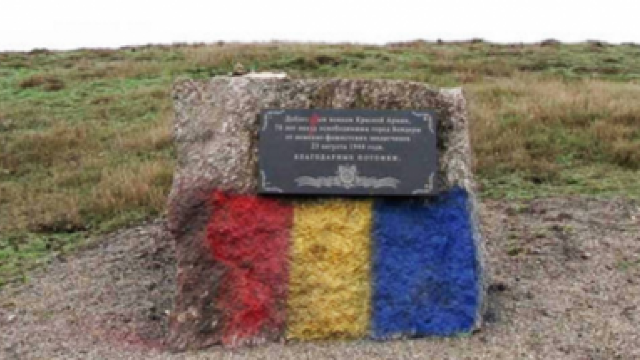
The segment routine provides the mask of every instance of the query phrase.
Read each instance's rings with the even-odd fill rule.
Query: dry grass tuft
[[[163,69],[163,65],[160,63],[150,61],[130,60],[126,60],[107,65],[104,70],[107,77],[130,78],[149,76],[154,76],[159,73],[162,73]]]
[[[57,91],[61,90],[66,86],[63,80],[56,76],[52,75],[35,74],[19,82],[18,86],[22,89],[36,88],[39,87],[46,91]]]
[[[39,233],[67,233],[87,230],[86,224],[80,213],[80,201],[77,195],[56,193],[57,194],[41,194],[33,202],[29,202],[30,206],[26,210],[27,221],[28,223],[27,228],[31,231]]]
[[[0,159],[1,166],[11,172],[20,172],[26,165],[34,165],[51,166],[60,162],[65,163],[76,161],[82,156],[81,152],[87,151],[91,152],[93,146],[90,141],[90,128],[82,125],[74,125],[61,123],[55,125],[49,129],[37,131],[28,131],[18,135],[7,147],[7,151]]]
[[[236,62],[244,60],[246,62],[249,60],[254,61],[267,60],[271,57],[269,48],[265,46],[255,46],[243,44],[232,44],[219,47],[215,47],[207,46],[186,48],[184,51],[185,61],[192,66],[210,67],[219,66],[233,66]]]
[[[11,202],[14,206],[4,208],[5,212],[1,219],[6,221],[0,222],[0,231],[11,232],[24,229],[37,233],[65,233],[86,230],[86,224],[80,213],[80,200],[78,196],[72,193],[66,193],[58,192],[52,193],[46,189],[38,188],[7,186],[0,191],[5,199]],[[19,202],[20,206],[15,206]]]
[[[107,105],[115,101],[116,97],[113,95],[104,95],[102,96],[98,96],[90,100],[89,103],[91,105]]]
[[[613,162],[621,166],[626,167],[632,169],[640,169],[640,141],[632,142],[627,141],[623,139],[621,139],[612,143],[607,146],[608,151],[611,155]]]
[[[119,137],[120,146],[125,150],[130,151],[155,151],[171,147],[172,143],[172,131],[169,121],[161,121],[151,126],[146,126],[137,131],[126,134],[126,137]]]
[[[142,207],[150,209],[157,214],[162,212],[164,208],[168,191],[173,175],[173,168],[171,164],[164,162],[147,162],[130,166],[124,166],[113,169],[103,169],[100,180],[92,192],[92,197],[89,207],[91,211],[100,214],[113,215],[127,210],[133,207]]]
[[[498,80],[490,84],[479,84],[470,86],[470,104],[473,121],[472,139],[476,152],[476,166],[481,171],[499,171],[506,169],[528,173],[546,179],[553,179],[563,167],[596,162],[611,162],[623,167],[635,169],[640,168],[638,128],[640,121],[640,87],[632,84],[617,84],[594,80],[568,82],[531,75],[522,74],[512,78]]]

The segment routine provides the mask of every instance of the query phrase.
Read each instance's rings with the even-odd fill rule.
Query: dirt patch
[[[409,341],[374,342],[370,341],[279,344],[234,350],[217,348],[197,353],[172,354],[164,350],[167,312],[171,307],[175,283],[174,251],[163,220],[112,234],[70,258],[56,260],[47,268],[33,274],[28,284],[5,287],[0,294],[0,358],[15,359],[48,358],[171,359],[260,358],[264,359],[375,358],[458,358],[623,359],[640,358],[640,244],[640,203],[623,199],[556,198],[530,201],[484,201],[483,217],[491,275],[490,298],[485,328],[470,337],[443,339],[420,339]]]

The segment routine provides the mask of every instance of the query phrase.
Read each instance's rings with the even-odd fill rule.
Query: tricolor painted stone
[[[169,203],[169,227],[175,239],[178,263],[178,283],[175,306],[170,318],[169,344],[176,350],[200,348],[216,344],[232,346],[265,342],[328,339],[382,339],[453,335],[471,332],[481,325],[486,286],[482,240],[478,222],[464,97],[460,89],[435,89],[419,83],[381,80],[294,80],[279,78],[217,77],[207,81],[179,80],[173,90],[176,113],[174,131],[178,161]],[[258,153],[259,114],[266,109],[353,109],[396,110],[429,109],[437,114],[437,195],[417,197],[309,197],[258,195]]]

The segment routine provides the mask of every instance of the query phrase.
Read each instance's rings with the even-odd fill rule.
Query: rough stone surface
[[[473,225],[474,239],[481,259],[483,252],[476,211],[475,186],[471,171],[471,158],[465,102],[461,89],[436,89],[420,83],[384,80],[346,80],[342,79],[300,80],[240,77],[218,77],[205,81],[184,80],[176,83],[173,92],[176,113],[174,131],[178,160],[174,182],[169,201],[169,228],[175,239],[178,264],[177,291],[174,311],[171,316],[169,342],[174,349],[199,348],[220,342],[217,326],[220,315],[211,305],[216,297],[217,284],[227,269],[221,264],[211,260],[208,249],[204,249],[207,222],[212,210],[208,198],[212,190],[228,191],[239,194],[255,194],[257,187],[257,149],[258,115],[260,110],[268,108],[404,109],[433,109],[439,113],[438,140],[440,166],[438,180],[440,189],[463,187],[470,195],[469,207],[474,218]],[[481,315],[477,313],[475,326],[480,327]],[[483,295],[486,281],[481,281]]]

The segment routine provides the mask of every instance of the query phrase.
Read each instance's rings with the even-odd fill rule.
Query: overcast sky
[[[595,39],[616,43],[627,42],[640,42],[640,0],[579,1],[567,0],[387,0],[383,1],[329,0],[183,0],[175,1],[153,0],[0,0],[0,50],[30,50],[34,48],[71,49],[82,47],[114,47],[154,43],[236,41],[259,41],[284,40],[293,41],[382,43],[417,39],[434,40],[460,40],[480,38],[496,42],[535,42],[550,38],[571,42]]]

